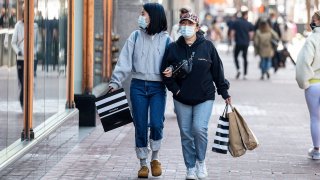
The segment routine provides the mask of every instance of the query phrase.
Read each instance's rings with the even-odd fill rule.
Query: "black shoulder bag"
[[[193,63],[193,59],[195,52],[192,52],[192,53],[191,57],[187,60],[185,60],[185,59],[173,65],[172,66],[173,70],[172,77],[175,78],[182,79],[186,77],[192,70]]]

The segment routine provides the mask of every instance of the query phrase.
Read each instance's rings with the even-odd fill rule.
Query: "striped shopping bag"
[[[227,103],[226,106],[222,116],[219,118],[216,132],[212,149],[213,153],[214,152],[225,154],[227,154],[228,150],[229,140],[229,121],[227,115],[228,107]]]
[[[100,97],[96,98],[96,102],[95,102],[98,114],[105,132],[109,131],[127,124],[133,122],[133,120],[130,111],[127,99],[123,88],[122,88],[112,92],[108,93]]]

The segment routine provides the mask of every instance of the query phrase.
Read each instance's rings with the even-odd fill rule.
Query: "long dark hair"
[[[152,35],[159,33],[162,31],[166,31],[167,29],[167,21],[165,13],[163,6],[157,3],[147,3],[143,5],[144,10],[149,14],[150,20],[149,26],[146,29],[147,34]]]

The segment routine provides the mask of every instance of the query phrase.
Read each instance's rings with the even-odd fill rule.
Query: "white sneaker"
[[[320,151],[318,150],[313,149],[315,148],[310,148],[308,152],[308,156],[313,159],[316,160],[320,160]]]
[[[196,163],[197,173],[197,177],[200,179],[205,179],[208,175],[205,162],[203,162],[205,161],[201,162],[200,161]]]
[[[196,180],[197,178],[196,172],[196,168],[194,167],[192,168],[187,168],[187,172],[186,179],[189,180]]]

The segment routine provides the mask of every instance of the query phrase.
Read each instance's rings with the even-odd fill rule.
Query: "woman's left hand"
[[[172,75],[172,67],[170,66],[171,67],[167,67],[163,72],[164,76],[167,77],[171,77]]]
[[[229,98],[225,99],[225,103],[230,105],[231,103],[231,97],[227,97]]]

